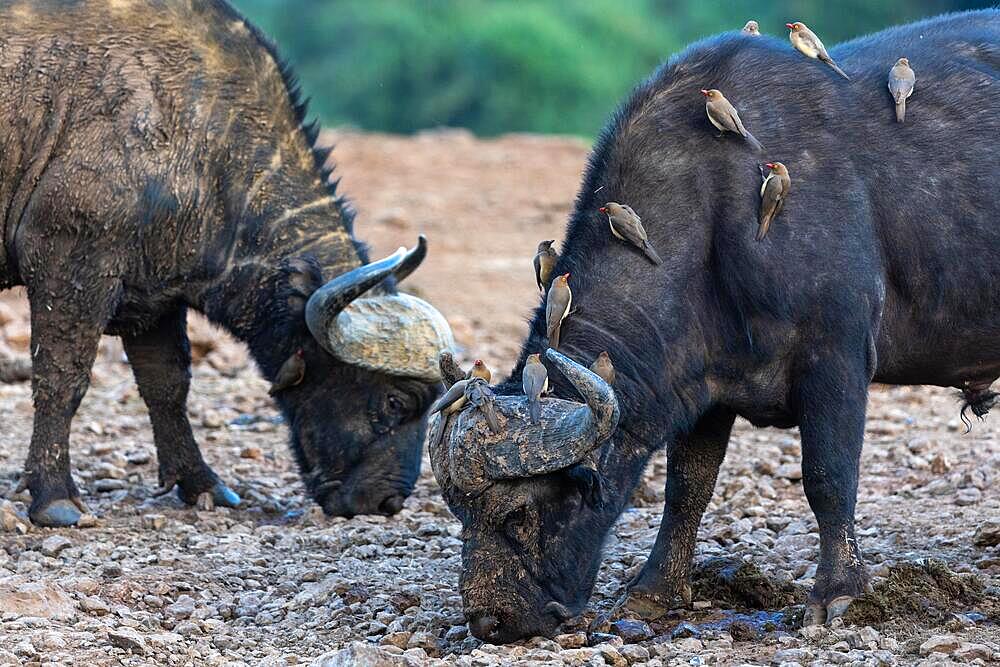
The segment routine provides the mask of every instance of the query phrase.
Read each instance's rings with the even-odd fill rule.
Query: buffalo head
[[[310,337],[303,345],[306,370],[301,382],[277,394],[292,433],[292,445],[309,492],[328,514],[348,516],[370,513],[392,514],[398,511],[413,487],[419,472],[420,456],[426,428],[425,412],[439,391],[441,378],[437,363],[438,352],[454,347],[451,331],[443,316],[431,305],[411,295],[395,293],[380,286],[388,280],[400,281],[414,271],[426,255],[426,240],[421,236],[417,247],[407,252],[403,247],[390,256],[339,275],[317,289],[292,290],[289,299],[299,298]]]
[[[609,438],[619,422],[619,409],[615,393],[600,377],[550,348],[546,356],[582,396],[584,403],[543,398],[540,423],[532,425],[525,396],[497,396],[495,403],[501,427],[495,434],[477,410],[471,406],[447,419],[435,415],[431,430],[431,463],[451,509],[463,524],[463,565],[460,583],[465,611],[472,634],[485,641],[500,643],[535,634],[551,634],[562,621],[579,612],[586,603],[598,566],[590,530],[573,530],[574,525],[585,525],[587,515],[602,512],[597,474],[589,464],[593,452]]]

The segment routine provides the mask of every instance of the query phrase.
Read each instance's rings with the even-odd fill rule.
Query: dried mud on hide
[[[853,602],[844,616],[845,623],[862,626],[884,624],[896,619],[904,619],[908,622],[931,626],[943,624],[948,618],[950,612],[966,612],[985,604],[982,610],[989,619],[1000,620],[1000,603],[994,597],[991,601],[986,594],[984,582],[974,575],[963,575],[952,572],[942,561],[928,560],[924,561],[899,563],[891,567],[887,576],[876,584],[873,591],[864,595]]]
[[[756,565],[733,558],[718,557],[709,559],[696,565],[692,574],[692,588],[694,599],[702,599],[711,600],[718,604],[734,608],[755,609],[777,609],[804,602],[807,594],[803,588],[795,585],[789,580],[769,576],[762,572]]]

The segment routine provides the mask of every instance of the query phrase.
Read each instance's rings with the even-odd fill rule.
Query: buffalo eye
[[[406,392],[392,390],[374,398],[369,408],[369,418],[373,428],[378,434],[384,434],[411,418],[416,409],[418,400]]]
[[[525,544],[531,539],[532,528],[529,513],[525,506],[521,506],[509,512],[504,518],[503,525],[504,532],[508,538],[518,544]]]

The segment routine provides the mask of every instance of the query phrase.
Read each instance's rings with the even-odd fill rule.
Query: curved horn
[[[392,275],[402,279],[414,271],[426,256],[427,250],[426,238],[420,234],[417,246],[408,253],[403,246],[384,259],[364,265],[334,278],[313,293],[307,301],[305,314],[307,326],[314,337],[322,342],[330,325],[341,311],[354,300]]]
[[[520,396],[497,396],[495,404],[501,420],[501,433],[493,434],[479,411],[467,409],[457,415],[446,439],[448,451],[448,470],[451,481],[465,490],[480,490],[492,480],[519,478],[550,473],[572,466],[607,439],[617,426],[620,416],[618,401],[612,388],[600,377],[555,350],[549,349],[545,355],[574,386],[586,404],[558,399],[543,399],[540,423],[536,424],[530,422],[526,397]]]
[[[416,246],[404,256],[403,260],[392,272],[397,282],[401,282],[420,266],[426,257],[427,253],[427,240],[425,235],[420,234]]]
[[[455,346],[451,330],[443,315],[427,302],[408,294],[381,293],[367,296],[362,296],[391,276],[401,281],[418,267],[427,255],[427,239],[421,235],[416,246],[408,252],[403,247],[387,258],[355,269],[330,281],[311,295],[306,305],[306,323],[311,333],[328,352],[345,362],[378,372],[435,383],[442,378],[437,358],[440,350],[452,350]]]

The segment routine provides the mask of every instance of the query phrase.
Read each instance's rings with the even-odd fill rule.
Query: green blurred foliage
[[[694,40],[722,31],[739,29],[749,17],[759,21],[762,31],[785,38],[785,21],[803,20],[822,36],[827,45],[893,25],[948,11],[992,5],[991,1],[947,0],[789,0],[780,3],[738,0],[234,0],[234,4],[278,43],[280,52],[293,63],[307,94],[312,97],[312,110],[327,125],[349,124],[365,129],[404,133],[435,126],[466,127],[483,136],[514,131],[594,135],[621,98],[661,61]]]

